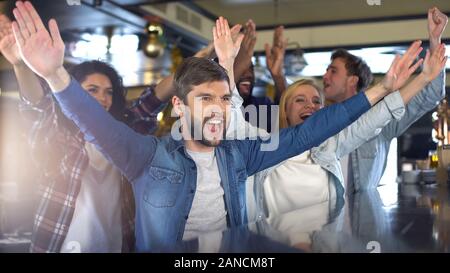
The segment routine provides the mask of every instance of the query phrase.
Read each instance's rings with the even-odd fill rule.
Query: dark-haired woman
[[[32,149],[32,157],[42,172],[41,177],[37,178],[39,185],[39,203],[35,217],[30,252],[125,252],[132,251],[134,246],[134,200],[130,186],[122,177],[119,172],[84,136],[74,124],[62,114],[51,93],[45,91],[36,75],[29,70],[23,62],[19,54],[12,34],[10,21],[6,16],[0,15],[0,51],[13,66],[18,82],[22,101],[21,110],[33,123],[30,135],[30,142]],[[83,88],[101,104],[112,116],[130,126],[138,132],[144,134],[151,134],[156,126],[156,115],[164,105],[162,101],[167,100],[170,89],[165,80],[156,86],[150,86],[130,108],[126,108],[125,91],[121,78],[113,68],[104,62],[96,61],[88,61],[70,68],[71,75],[82,84]]]

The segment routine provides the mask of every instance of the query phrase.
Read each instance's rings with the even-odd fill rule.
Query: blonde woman
[[[427,52],[423,70],[407,85],[386,97],[351,125],[336,135],[330,138],[317,147],[289,159],[273,167],[256,174],[253,191],[247,194],[253,195],[256,202],[256,211],[249,211],[248,214],[250,222],[254,217],[260,217],[283,213],[329,200],[336,196],[344,193],[342,169],[338,159],[348,154],[362,144],[379,134],[382,128],[395,119],[400,120],[405,112],[405,105],[418,93],[423,89],[424,95],[438,92],[442,92],[442,79],[437,77],[445,66],[445,48],[442,43],[439,48],[431,55]],[[281,98],[279,120],[281,129],[294,126],[300,124],[324,106],[324,97],[319,87],[312,80],[300,80],[288,87]]]

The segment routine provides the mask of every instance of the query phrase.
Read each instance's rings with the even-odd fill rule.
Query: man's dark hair
[[[111,82],[113,91],[112,100],[112,104],[109,110],[109,112],[112,116],[118,120],[123,121],[124,112],[126,107],[126,90],[123,85],[122,79],[119,75],[115,69],[105,62],[95,60],[93,61],[86,61],[74,66],[69,69],[69,73],[79,82],[82,83],[89,75],[97,73],[104,75],[109,78]]]
[[[355,76],[359,78],[357,85],[357,91],[364,90],[370,85],[373,80],[373,76],[371,71],[369,67],[364,60],[350,53],[344,49],[338,49],[332,53],[331,59],[332,61],[338,58],[343,59],[348,75]]]
[[[189,57],[184,60],[179,66],[176,71],[174,77],[174,85],[175,93],[180,99],[185,100],[188,94],[193,88],[193,87],[204,83],[218,81],[226,81],[229,85],[229,78],[226,70],[221,66],[217,63],[211,60],[203,58],[193,57]]]

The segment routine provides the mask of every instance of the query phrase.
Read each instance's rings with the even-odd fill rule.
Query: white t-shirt
[[[334,202],[332,206],[331,201],[327,201],[319,203],[307,207],[295,210],[279,215],[273,215],[266,220],[274,229],[278,231],[284,236],[286,236],[287,242],[289,245],[293,246],[299,243],[311,244],[311,236],[312,232],[319,230],[328,222],[330,209],[334,209]]]
[[[198,239],[198,252],[201,253],[217,253],[220,251],[222,244],[223,234],[220,230],[220,232],[212,232],[205,235],[200,236]]]
[[[191,209],[187,221],[183,237],[183,240],[188,240],[196,238],[200,235],[215,231],[220,231],[226,229],[227,225],[226,217],[227,213],[225,209],[224,192],[221,183],[216,157],[214,151],[204,153],[202,152],[195,152],[187,150],[188,153],[192,158],[196,164],[197,170],[197,185]]]
[[[122,244],[122,227],[121,218],[120,187],[121,177],[120,173],[96,148],[93,144],[86,143],[86,148],[89,159],[89,164],[83,176],[79,195],[76,201],[74,214],[65,240],[60,251],[64,253],[71,252],[81,252],[86,253],[99,252],[103,253],[110,252],[121,252]]]
[[[276,214],[278,215],[284,213],[309,206],[327,201],[335,195],[333,192],[335,190],[333,182],[329,181],[329,177],[328,172],[319,165],[314,163],[310,157],[310,151],[305,152],[285,161],[268,175],[264,183],[264,190],[265,204],[267,208],[269,216]]]

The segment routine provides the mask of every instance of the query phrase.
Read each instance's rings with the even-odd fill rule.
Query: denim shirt
[[[183,140],[176,140],[171,136],[160,138],[140,135],[114,119],[90,95],[83,91],[79,83],[72,79],[68,87],[54,94],[61,106],[63,112],[68,118],[72,119],[84,134],[86,140],[94,144],[127,178],[132,183],[136,204],[136,251],[157,251],[175,246],[177,242],[182,240],[186,222],[196,189],[196,165],[186,152]],[[224,141],[215,148],[215,152],[224,193],[228,227],[246,223],[246,200],[245,183],[247,176],[277,164],[286,159],[292,157],[318,145],[350,124],[371,107],[365,94],[361,93],[346,101],[321,110],[303,124],[279,131],[280,146],[274,151],[261,151],[264,140],[236,140]]]
[[[400,120],[403,116],[405,112],[405,107],[401,94],[397,91],[387,96],[349,126],[334,136],[328,139],[320,145],[311,149],[311,157],[314,163],[318,164],[330,174],[330,178],[336,190],[337,201],[344,200],[338,198],[343,196],[344,190],[344,180],[340,162],[340,158],[348,154],[367,141],[380,133],[382,129],[393,120]],[[262,219],[266,216],[264,206],[264,181],[270,173],[283,163],[277,165],[256,174],[255,177],[253,191],[255,205],[253,206],[256,211],[248,210],[248,216],[249,222]],[[254,199],[249,198],[248,202]],[[343,204],[337,204],[338,207]],[[295,210],[300,208],[291,208]],[[248,194],[253,195],[250,191]]]
[[[416,121],[425,114],[436,107],[440,100],[444,99],[445,93],[445,73],[443,70],[440,75],[429,84],[407,104],[405,114],[402,119],[392,122],[385,127],[378,136],[372,139],[351,153],[349,159],[351,161],[353,172],[353,183],[354,191],[362,191],[376,188],[385,170],[390,146],[392,139],[400,136]]]

